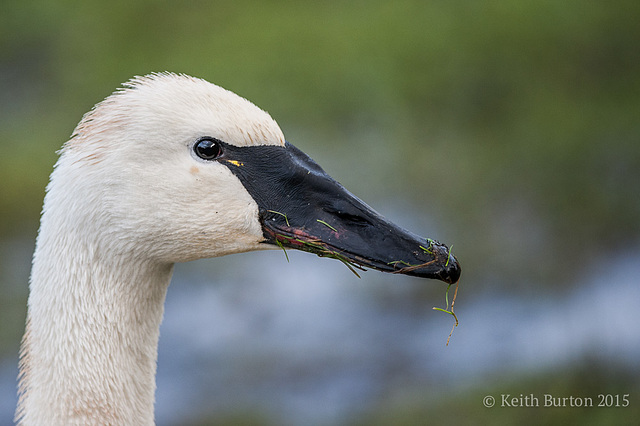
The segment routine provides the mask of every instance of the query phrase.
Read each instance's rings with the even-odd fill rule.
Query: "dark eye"
[[[217,158],[222,155],[222,148],[220,143],[221,142],[213,138],[208,137],[198,140],[194,145],[194,151],[197,156],[205,160],[213,160]]]

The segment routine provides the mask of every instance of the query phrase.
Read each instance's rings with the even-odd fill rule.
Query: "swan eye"
[[[198,140],[194,145],[194,151],[197,156],[205,160],[214,160],[222,155],[222,149],[220,143],[217,139],[208,137]]]

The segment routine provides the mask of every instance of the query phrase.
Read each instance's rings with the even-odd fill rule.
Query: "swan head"
[[[325,173],[320,166],[286,140],[277,123],[264,111],[240,96],[203,80],[183,75],[163,73],[134,78],[87,113],[63,148],[48,188],[43,216],[59,229],[95,237],[92,247],[97,251],[107,250],[127,256],[171,263],[267,248],[294,248],[380,270],[438,279],[450,283],[458,281],[460,269],[456,259],[443,244],[414,235],[386,220]],[[48,215],[54,204],[63,207]]]

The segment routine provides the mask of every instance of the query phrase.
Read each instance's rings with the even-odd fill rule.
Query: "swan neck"
[[[23,339],[20,370],[20,398],[16,417],[20,424],[154,424],[153,411],[158,338],[165,296],[174,266],[138,259],[133,254],[113,253],[71,231],[51,233],[43,222],[35,251],[30,284],[26,331]]]

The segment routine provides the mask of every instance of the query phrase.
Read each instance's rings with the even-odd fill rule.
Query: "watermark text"
[[[561,407],[618,407],[623,408],[630,406],[630,394],[599,394],[594,397],[588,396],[572,396],[574,395],[562,396],[545,393],[537,395],[532,393],[526,394],[515,394],[505,393],[498,396],[486,395],[483,399],[483,405],[488,408],[496,406],[508,408],[527,407],[540,407],[544,408]]]

